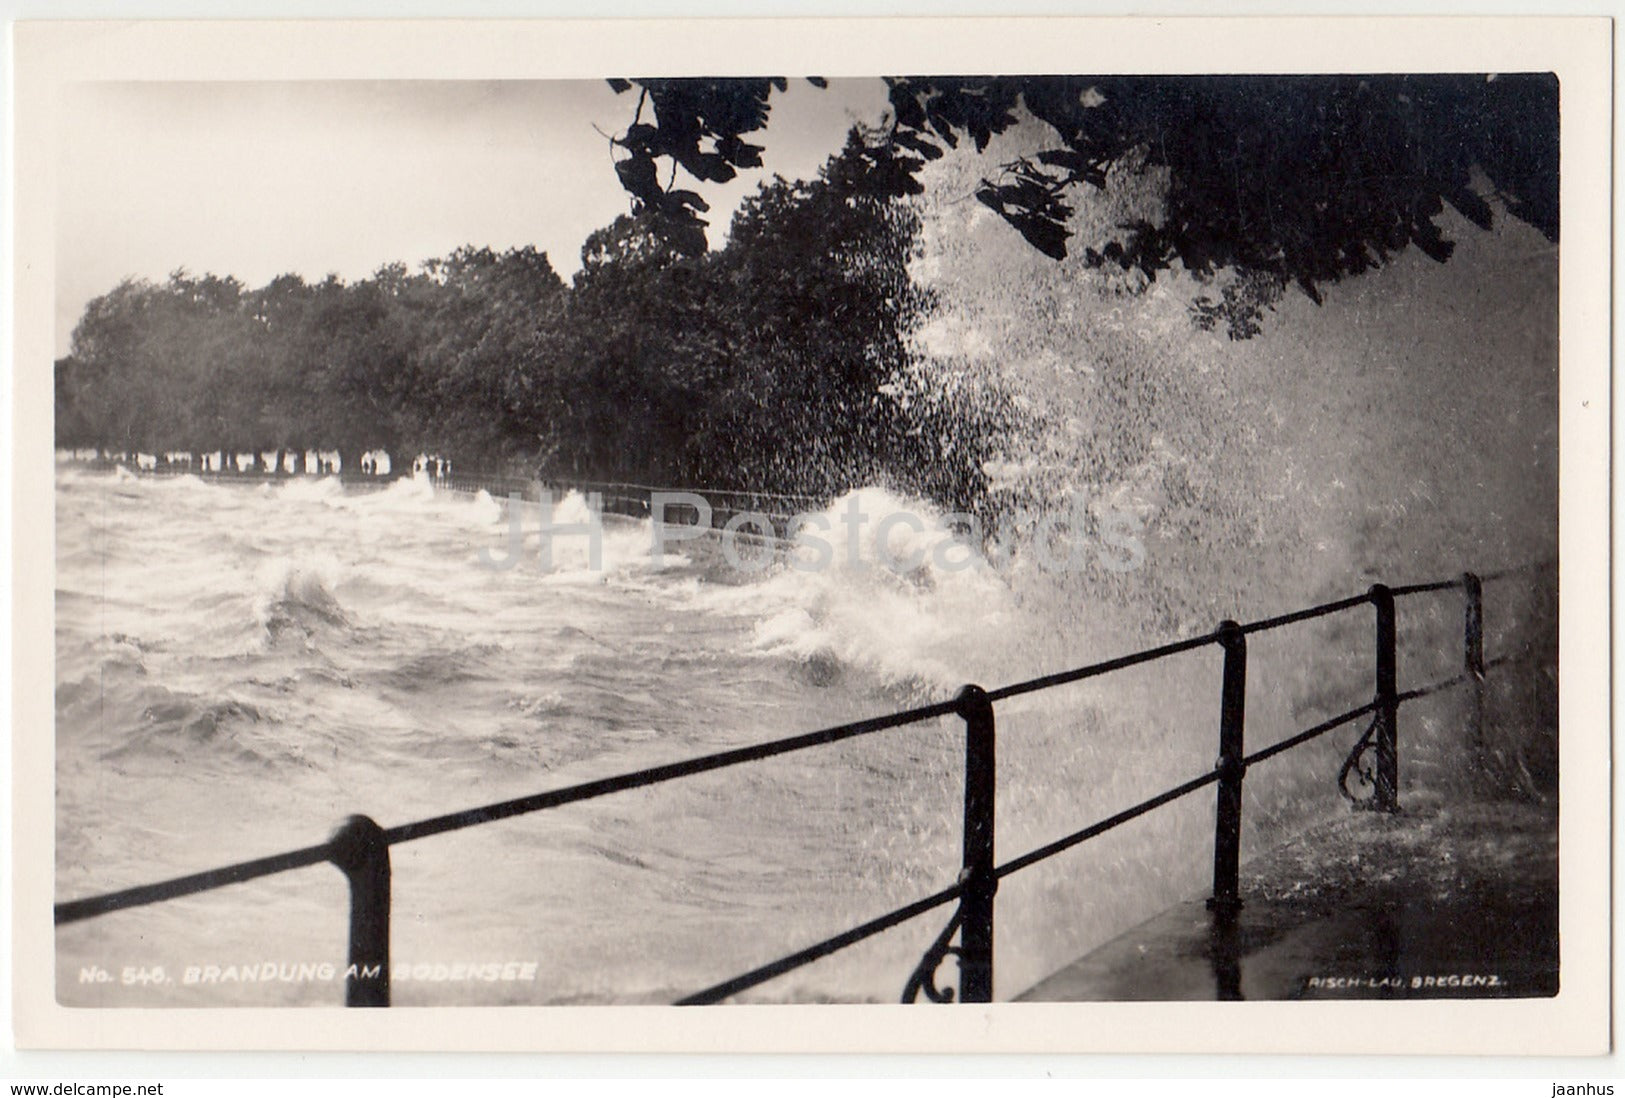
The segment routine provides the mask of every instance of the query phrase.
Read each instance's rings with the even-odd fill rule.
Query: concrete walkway
[[[1362,811],[1318,827],[1242,867],[1241,886],[1245,905],[1232,924],[1216,923],[1201,899],[1176,906],[1083,957],[1018,998],[1023,1001],[1163,1001],[1239,999],[1530,997],[1554,995],[1558,986],[1557,909],[1557,819],[1555,809],[1516,803],[1449,803],[1417,799],[1396,817]]]

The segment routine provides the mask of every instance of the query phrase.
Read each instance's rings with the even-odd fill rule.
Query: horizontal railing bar
[[[173,899],[328,861],[330,845],[324,844],[283,853],[180,877],[54,905],[55,924],[59,926],[116,911]]]
[[[1217,771],[1194,779],[1088,827],[1037,849],[997,868],[996,875],[1002,877],[1020,870],[1116,827],[1217,780]],[[1343,713],[1278,743],[1247,756],[1243,761],[1248,766],[1274,756],[1328,732],[1375,710],[1377,704],[1373,702]],[[1408,695],[1400,695],[1400,701],[1462,681],[1458,678]]]
[[[1468,678],[1466,674],[1459,674],[1450,678],[1433,683],[1426,686],[1403,692],[1397,695],[1397,701],[1404,702],[1413,700],[1430,695],[1466,682]],[[1486,664],[1486,669],[1491,665]]]
[[[988,692],[989,700],[995,701],[1074,682],[1191,650],[1217,641],[1218,633],[1211,633],[1079,668],[1057,673],[1010,685]],[[1240,627],[1244,635],[1261,632],[1370,604],[1370,594],[1360,594],[1313,607],[1244,624]],[[1433,584],[1422,584],[1390,589],[1394,595],[1399,595],[1461,586],[1459,581],[1441,581]]]
[[[961,896],[964,886],[957,884],[790,955],[679,1000],[674,1005],[709,1005],[800,967],[898,925]]]
[[[1216,642],[1218,633],[1211,633],[1176,642],[1068,671],[1061,672],[987,691],[988,701],[993,702],[1078,681],[1199,648]]]
[[[998,867],[994,871],[996,878],[1002,878],[1050,857],[1212,783],[1218,780],[1220,774],[1216,770],[1186,782],[1161,794],[1069,835],[1033,850]]]
[[[1245,634],[1249,634],[1271,630],[1282,626],[1333,614],[1370,603],[1370,595],[1361,594],[1318,606],[1241,625],[1241,631]]]
[[[1496,571],[1480,574],[1480,581],[1486,583],[1516,576],[1557,569],[1558,561],[1544,560],[1505,568]]]
[[[393,845],[493,821],[628,790],[743,763],[754,761],[918,722],[958,711],[956,701],[946,701],[897,713],[637,771],[427,819],[384,830],[385,844]]]
[[[729,506],[723,509],[733,510],[733,504],[742,501],[779,500],[828,506],[826,497],[770,492],[752,492],[722,489],[658,487],[627,482],[602,482],[455,473],[436,479],[436,483],[454,487],[469,484],[488,485],[497,484],[509,488],[526,488],[537,484],[566,491],[594,492],[609,498],[630,502],[647,502],[643,497],[653,493],[699,495],[714,504],[724,500]],[[801,512],[787,512],[773,517],[791,517]],[[622,494],[621,490],[629,491],[635,495]]]
[[[1245,757],[1242,762],[1249,767],[1324,734],[1374,711],[1379,707],[1375,701],[1331,718],[1306,730]]]
[[[1463,586],[1459,579],[1407,585],[1390,588],[1390,593],[1396,597],[1446,590],[1459,589]]]
[[[384,832],[386,844],[392,845],[545,809],[886,730],[956,712],[957,702],[945,701],[896,713],[537,794],[397,826]],[[330,847],[322,844],[156,883],[61,903],[54,907],[58,926],[118,910],[185,896],[326,861]],[[1218,640],[1215,632],[1082,667],[1002,687],[986,694],[992,702],[1086,679],[1203,647]],[[996,871],[998,876],[1013,873],[1217,780],[1215,771],[1010,862]],[[1367,594],[1243,625],[1243,633],[1257,632],[1355,607],[1371,600]],[[1367,705],[1256,754],[1248,761],[1260,761],[1372,709]],[[1396,595],[1459,587],[1459,580],[1389,589]],[[1462,676],[1400,695],[1399,701],[1411,700],[1464,681]],[[1552,565],[1546,562],[1483,576],[1488,580]],[[1502,657],[1486,662],[1485,670],[1513,661],[1516,657]]]
[[[730,534],[722,529],[711,526],[698,527],[702,536],[730,537],[741,543],[754,546],[769,547],[779,550],[788,550],[796,547],[797,542],[786,538],[770,537],[741,530]],[[668,530],[688,530],[695,529],[693,525],[688,526],[669,524],[661,524]]]
[[[828,501],[823,497],[790,493],[760,492],[727,489],[658,487],[630,482],[607,482],[560,480],[551,480],[547,478],[537,478],[543,483],[556,487],[580,489],[617,488],[631,489],[642,492],[656,492],[672,494],[690,494],[704,496],[724,496],[761,499],[783,499],[824,504]]]

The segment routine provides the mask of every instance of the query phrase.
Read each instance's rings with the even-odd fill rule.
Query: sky
[[[568,278],[577,268],[585,237],[629,208],[614,173],[609,139],[632,119],[636,93],[618,96],[602,81],[97,82],[72,86],[63,101],[56,218],[56,354],[65,354],[86,302],[130,276],[161,281],[177,268],[231,276],[255,287],[286,271],[317,281],[332,271],[352,281],[396,260],[412,266],[465,244],[498,249],[533,244]],[[764,168],[723,185],[689,185],[711,201],[711,244],[720,245],[737,202],[775,172],[793,178],[812,176],[855,121],[877,122],[885,106],[884,86],[877,80],[845,80],[821,91],[799,80],[775,100],[769,127],[753,140],[766,147]]]

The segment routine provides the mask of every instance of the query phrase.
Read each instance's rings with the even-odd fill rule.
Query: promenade
[[[1232,924],[1215,922],[1203,899],[1193,899],[1157,915],[1064,968],[1017,998],[1022,1001],[1105,1001],[1278,1000],[1356,998],[1529,997],[1554,995],[1558,987],[1556,808],[1519,803],[1423,799],[1419,794],[1397,815],[1361,811],[1320,825],[1242,866],[1240,883],[1244,905]]]

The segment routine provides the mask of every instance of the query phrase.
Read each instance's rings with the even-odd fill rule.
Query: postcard
[[[23,23],[16,28],[15,1019],[22,1047],[739,1052],[1590,1053],[1608,1048],[1610,936],[1608,634],[1610,27],[1605,19],[1179,19]]]

